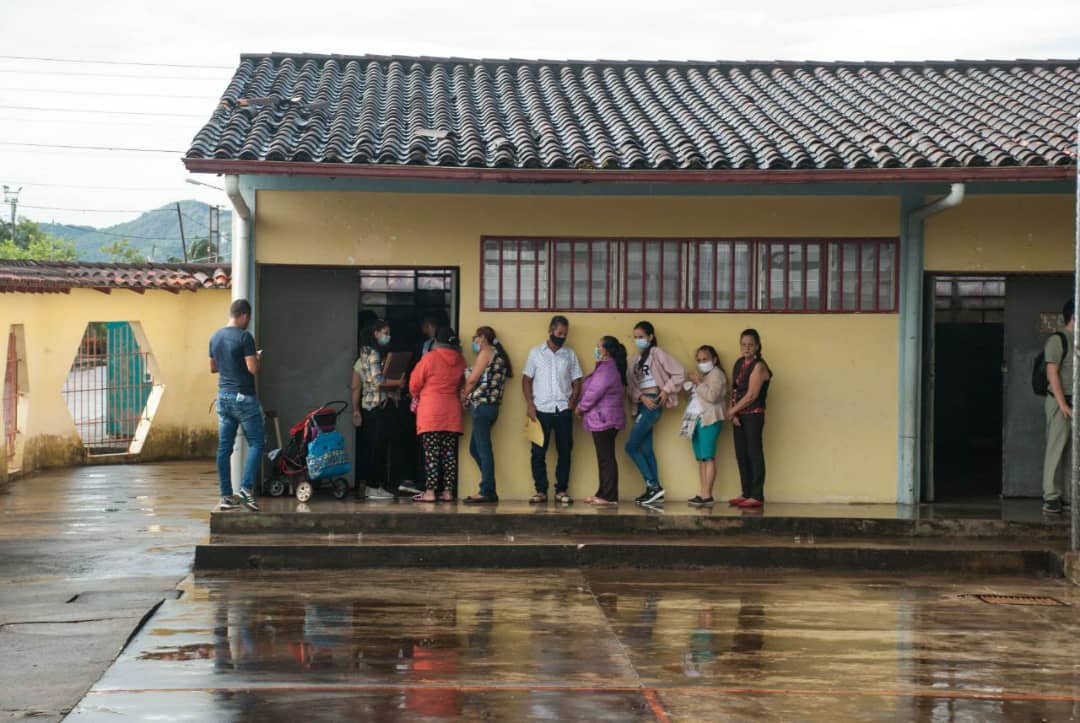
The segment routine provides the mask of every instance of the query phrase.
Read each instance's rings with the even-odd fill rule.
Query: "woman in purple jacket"
[[[599,506],[616,506],[618,499],[618,467],[615,455],[615,438],[626,422],[624,392],[627,364],[627,349],[613,336],[603,336],[594,352],[597,361],[594,371],[583,380],[581,398],[575,412],[583,418],[583,427],[591,432],[596,450],[599,473],[599,488],[594,496],[586,498],[584,502]]]

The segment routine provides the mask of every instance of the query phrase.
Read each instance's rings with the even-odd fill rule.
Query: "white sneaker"
[[[393,493],[387,491],[380,487],[367,487],[365,491],[366,493],[366,499],[373,500],[390,500],[397,499]]]
[[[398,487],[399,492],[413,495],[418,494],[422,494],[424,490],[420,488],[417,484],[411,481],[403,481]]]

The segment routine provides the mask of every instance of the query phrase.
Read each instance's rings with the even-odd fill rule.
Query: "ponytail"
[[[628,364],[626,347],[618,341],[615,337],[609,336],[604,336],[601,341],[601,346],[614,361],[619,374],[619,378],[625,387],[627,383],[627,370]]]
[[[497,337],[492,327],[488,326],[481,326],[476,331],[476,335],[482,337],[493,347],[495,354],[503,360],[506,368],[506,377],[509,378],[513,376],[512,365],[508,354]]]

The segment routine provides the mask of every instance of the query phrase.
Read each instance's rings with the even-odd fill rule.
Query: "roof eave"
[[[874,183],[996,182],[1037,182],[1069,180],[1076,177],[1076,165],[1035,166],[823,169],[790,169],[658,170],[538,169],[449,167],[216,159],[184,158],[184,164],[189,172],[248,175],[286,175],[411,180],[520,183],[596,183],[757,184]]]

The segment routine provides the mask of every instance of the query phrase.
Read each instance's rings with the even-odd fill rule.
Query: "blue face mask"
[[[602,359],[602,355],[601,351],[599,347],[594,348],[594,356],[597,361],[601,360]]]
[[[386,346],[390,344],[391,338],[390,334],[386,334],[378,337],[376,342],[381,346]]]
[[[480,345],[478,342],[474,341],[472,343],[472,349],[474,353],[479,353],[480,351]]]
[[[649,347],[650,343],[648,339],[642,338],[635,338],[634,342],[636,347],[640,350],[644,350]]]

